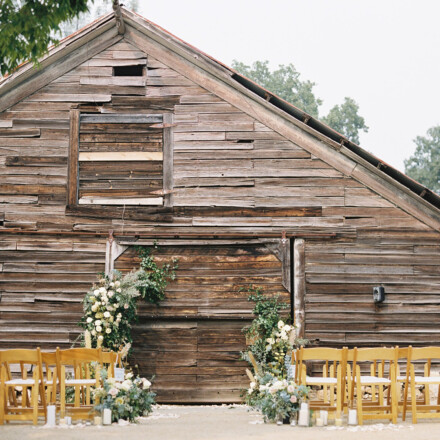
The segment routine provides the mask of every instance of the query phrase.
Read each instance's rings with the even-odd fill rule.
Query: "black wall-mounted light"
[[[383,286],[377,286],[373,287],[373,299],[375,303],[382,303],[385,299],[385,290]]]

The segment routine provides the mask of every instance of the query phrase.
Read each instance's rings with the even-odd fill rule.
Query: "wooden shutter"
[[[78,179],[77,185],[78,199],[78,204],[85,205],[163,205],[163,115],[125,114],[81,114],[79,124]]]

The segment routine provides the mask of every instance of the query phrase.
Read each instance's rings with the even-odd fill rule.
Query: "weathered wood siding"
[[[75,324],[80,317],[82,296],[94,279],[94,274],[104,268],[106,234],[113,229],[116,237],[155,235],[159,237],[187,234],[208,238],[220,233],[263,235],[287,233],[305,237],[306,291],[306,336],[320,339],[324,344],[440,343],[437,337],[440,307],[439,262],[440,234],[409,214],[397,202],[392,203],[357,180],[330,165],[337,153],[320,158],[310,153],[312,145],[296,144],[258,121],[249,102],[246,113],[220,98],[215,90],[204,88],[184,76],[176,54],[156,48],[153,40],[143,43],[138,33],[128,27],[127,37],[56,79],[0,114],[0,346],[69,346],[79,333]],[[66,205],[70,115],[73,105],[81,113],[172,115],[173,173],[163,180],[164,190],[171,188],[166,206],[147,207]],[[141,194],[136,186],[114,185],[113,165],[102,174],[109,179],[95,179],[99,164],[91,182],[80,181],[81,195],[101,194],[110,190],[120,195]],[[112,67],[131,64],[146,65],[145,77],[114,77]],[[212,321],[193,319],[187,335],[192,341],[217,331],[208,328]],[[373,305],[371,289],[376,284],[385,285],[387,302],[377,307]],[[140,326],[141,332],[158,331],[163,340],[177,332],[154,326],[145,319]],[[96,153],[102,146],[87,140],[90,133],[82,132],[82,153],[91,147]],[[225,337],[238,337],[238,324],[232,318],[229,331],[223,328]],[[107,137],[104,142],[113,150],[119,150],[123,139]],[[159,385],[164,387],[162,367],[157,370]],[[158,366],[149,364],[147,341],[144,363],[153,369]],[[80,171],[93,177],[93,170],[82,167]],[[215,337],[208,344],[214,352],[217,343]],[[170,316],[172,328],[180,324]],[[130,37],[146,52],[129,42]],[[328,238],[316,238],[316,234],[327,234]],[[211,373],[201,374],[209,382]],[[199,272],[195,278],[204,286]],[[227,277],[227,268],[218,278]]]
[[[245,371],[246,363],[240,360],[240,352],[245,350],[246,344],[242,328],[251,321],[253,304],[247,300],[248,294],[245,290],[250,284],[262,286],[267,293],[280,295],[281,300],[290,303],[290,295],[282,285],[282,263],[267,246],[261,244],[239,245],[193,245],[160,247],[153,253],[157,262],[170,262],[174,257],[178,259],[177,279],[166,288],[166,297],[159,307],[143,304],[139,309],[139,323],[134,329],[135,334],[133,360],[139,367],[141,373],[148,376],[156,375],[155,389],[161,402],[240,402],[240,390],[246,387],[248,381]],[[139,266],[139,260],[135,251],[130,248],[117,260],[115,268],[124,271]]]

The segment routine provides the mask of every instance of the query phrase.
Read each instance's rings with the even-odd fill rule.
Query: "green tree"
[[[273,93],[313,116],[318,118],[318,110],[323,101],[314,95],[313,88],[316,84],[307,80],[303,82],[300,78],[300,74],[296,69],[293,64],[285,65],[279,65],[277,70],[271,71],[269,67],[269,61],[256,61],[250,66],[234,60],[231,65],[237,71]]]
[[[438,194],[440,194],[440,125],[429,128],[426,136],[417,136],[414,141],[417,147],[413,155],[408,159],[404,161],[406,174]]]
[[[67,20],[71,20],[79,14],[88,10],[87,0],[0,0],[0,74],[3,75],[14,70],[19,64],[28,59],[36,64],[39,58],[47,52],[49,46],[58,42],[57,38],[53,35],[60,30],[60,24]]]
[[[322,104],[322,100],[314,95],[313,87],[317,84],[308,80],[302,80],[299,73],[296,69],[293,64],[285,65],[279,65],[277,69],[271,71],[268,61],[256,61],[250,66],[235,60],[232,63],[232,67],[240,73],[282,98],[314,117],[319,118],[319,109]],[[359,133],[361,130],[367,132],[368,128],[363,117],[358,114],[359,106],[353,99],[346,97],[343,104],[334,106],[327,116],[322,117],[323,121],[355,143],[359,143]]]
[[[368,127],[366,126],[364,118],[358,114],[359,106],[352,98],[346,97],[345,96],[343,104],[334,106],[329,112],[327,116],[323,117],[322,121],[331,127],[335,130],[349,139],[354,143],[359,144],[359,133],[361,130],[368,133]]]

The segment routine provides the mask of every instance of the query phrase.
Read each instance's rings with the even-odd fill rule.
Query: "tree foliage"
[[[417,136],[414,141],[417,147],[413,155],[408,159],[404,161],[406,174],[440,195],[440,125],[429,128],[426,136]]]
[[[60,30],[60,24],[67,20],[71,20],[79,14],[88,10],[87,0],[0,0],[0,73],[3,75],[14,70],[19,64],[26,60],[37,63],[39,58],[47,52],[49,46],[58,42],[54,34]]]
[[[238,61],[234,60],[232,66],[235,70],[282,98],[314,117],[320,118],[319,109],[323,102],[321,99],[315,96],[313,89],[316,84],[310,81],[301,79],[300,74],[296,69],[293,64],[285,65],[279,65],[277,69],[271,71],[268,61],[256,61],[250,66]],[[343,104],[334,106],[327,116],[322,117],[322,120],[334,129],[355,143],[359,143],[359,131],[367,132],[368,128],[363,117],[358,114],[359,108],[358,104],[351,98],[346,97]]]
[[[314,95],[313,88],[316,84],[308,80],[304,81],[300,79],[300,74],[296,69],[293,64],[283,65],[279,65],[277,70],[271,71],[269,67],[269,61],[256,61],[250,66],[235,60],[231,63],[233,68],[245,76],[251,79],[268,90],[306,112],[314,117],[318,117],[318,111],[319,107],[323,102],[318,98]]]
[[[349,139],[354,143],[359,144],[359,133],[361,130],[368,133],[368,127],[366,126],[364,118],[358,114],[359,106],[352,98],[346,97],[345,96],[344,103],[340,105],[336,105],[329,111],[328,115],[322,118],[322,121],[331,127],[335,130]]]

